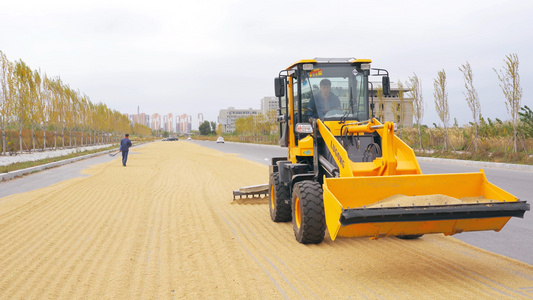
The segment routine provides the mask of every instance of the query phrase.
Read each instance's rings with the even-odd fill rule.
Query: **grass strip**
[[[84,150],[79,152],[75,152],[67,155],[60,156],[33,161],[20,162],[7,165],[3,166],[0,166],[0,173],[6,173],[18,170],[24,169],[41,165],[54,162],[60,161],[77,157],[106,151],[115,149],[116,151],[117,146],[113,144],[113,146],[102,148],[90,150]]]

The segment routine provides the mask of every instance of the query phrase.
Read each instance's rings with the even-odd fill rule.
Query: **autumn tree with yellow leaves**
[[[22,61],[10,62],[6,57],[4,53],[0,51],[0,112],[1,154],[4,155],[11,151],[34,151],[38,148],[44,149],[52,145],[47,143],[47,132],[53,133],[53,147],[57,149],[59,145],[58,139],[60,139],[61,147],[66,147],[68,142],[68,147],[81,146],[85,144],[108,143],[118,139],[125,132],[131,132],[131,127],[128,117],[117,111],[112,110],[102,103],[93,104],[87,96],[63,83],[60,77],[50,78],[40,70],[33,70]],[[18,150],[16,150],[12,142],[8,145],[7,129],[12,132],[15,127],[18,132]],[[43,136],[38,138],[35,133],[41,129]],[[141,128],[142,134],[147,134],[146,128]]]

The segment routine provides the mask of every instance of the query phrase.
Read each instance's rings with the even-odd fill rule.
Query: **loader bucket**
[[[366,237],[377,238],[387,236],[418,235],[433,233],[441,233],[448,235],[470,231],[501,230],[511,217],[521,217],[530,207],[525,201],[519,201],[516,197],[487,181],[482,169],[480,173],[382,176],[341,178],[325,178],[323,186],[324,205],[327,228],[333,241],[337,236],[348,237]]]

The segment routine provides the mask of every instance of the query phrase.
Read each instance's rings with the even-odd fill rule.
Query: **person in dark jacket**
[[[132,145],[131,141],[129,139],[129,134],[125,134],[125,138],[122,139],[120,143],[120,150],[122,153],[122,161],[124,168],[126,165],[129,149]]]
[[[322,119],[329,110],[340,109],[341,105],[340,99],[335,94],[331,92],[331,81],[328,79],[322,79],[320,82],[320,92],[316,93],[311,97],[308,108],[307,113],[307,118],[317,118]]]

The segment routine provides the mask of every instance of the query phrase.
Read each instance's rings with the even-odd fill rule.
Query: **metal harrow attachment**
[[[268,195],[269,184],[260,184],[262,185],[258,185],[243,187],[239,188],[239,190],[233,191],[233,200],[242,199],[243,197],[246,198],[258,198],[267,197]]]

